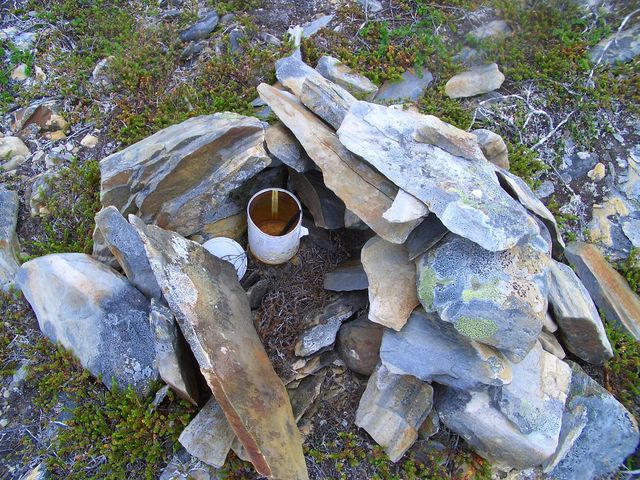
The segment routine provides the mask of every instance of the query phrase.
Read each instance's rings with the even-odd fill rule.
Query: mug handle
[[[302,226],[301,225],[300,234],[299,238],[301,238],[305,236],[309,235],[309,231],[306,227]]]

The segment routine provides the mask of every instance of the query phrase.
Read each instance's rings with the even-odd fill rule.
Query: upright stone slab
[[[344,228],[344,217],[345,207],[343,202],[329,189],[323,183],[322,175],[316,171],[309,172],[305,174],[301,174],[294,171],[290,171],[289,176],[289,188],[294,191],[302,204],[308,208],[317,227],[328,229],[335,229]]]
[[[232,428],[246,449],[258,473],[276,479],[308,479],[300,436],[295,423],[286,390],[273,369],[253,325],[247,296],[238,282],[236,272],[231,264],[210,254],[195,242],[188,241],[176,233],[145,225],[141,220],[131,215],[130,219],[141,236],[154,274],[200,366],[201,371],[214,394]]]
[[[18,244],[18,239],[16,233],[19,203],[17,194],[0,186],[0,291],[8,291],[13,284],[14,278],[16,273],[20,267],[17,260]]]
[[[313,169],[315,166],[311,160],[307,157],[302,147],[295,137],[280,121],[266,128],[265,139],[268,151],[279,160],[289,167],[300,173]]]

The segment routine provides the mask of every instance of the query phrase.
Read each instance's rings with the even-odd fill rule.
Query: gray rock
[[[248,298],[238,282],[235,270],[231,264],[210,254],[197,243],[187,240],[176,233],[145,225],[140,219],[130,215],[129,220],[133,223],[143,241],[150,263],[164,296],[172,310],[209,386],[220,404],[235,433],[246,448],[258,474],[295,480],[304,480],[308,478],[300,436],[297,430],[285,387],[273,369],[253,325]]]
[[[199,395],[198,381],[195,373],[197,366],[194,361],[193,356],[181,332],[170,309],[154,298],[151,301],[150,322],[155,341],[156,363],[161,378],[166,383],[183,399],[195,405],[198,405]]]
[[[614,65],[620,63],[625,63],[630,61],[640,54],[640,24],[636,24],[620,32],[615,33],[601,41],[589,50],[590,55],[593,63],[603,65]]]
[[[558,326],[551,314],[548,311],[543,322],[543,330],[548,332],[550,333],[554,333],[558,330]]]
[[[612,268],[602,255],[596,246],[580,242],[572,242],[565,248],[565,254],[570,264],[575,267],[577,275],[583,283],[596,305],[604,313],[606,321],[616,323],[625,329],[636,339],[640,340],[640,298],[631,289],[625,278]]]
[[[380,12],[383,8],[382,3],[378,0],[357,0],[359,4],[363,7],[364,10],[371,13],[375,13]]]
[[[104,58],[97,62],[93,70],[91,75],[90,82],[94,85],[105,90],[109,89],[113,86],[113,82],[110,70],[112,64],[115,58],[114,56],[110,56]]]
[[[322,56],[319,60],[316,69],[322,76],[345,89],[353,95],[359,98],[369,100],[373,98],[378,91],[378,87],[366,77],[354,71],[339,60],[333,57],[327,56]]]
[[[538,226],[528,216],[524,208],[507,194],[496,187],[497,180],[491,164],[486,161],[472,161],[454,156],[436,146],[417,142],[413,139],[414,131],[423,123],[424,115],[408,110],[401,110],[358,101],[353,105],[338,131],[339,140],[352,152],[360,156],[401,188],[423,202],[449,230],[476,242],[484,248],[493,251],[503,250],[512,247],[529,235],[538,233]]]
[[[85,254],[68,253],[47,255],[24,263],[16,276],[16,281],[35,312],[41,331],[54,343],[58,342],[73,353],[84,367],[96,376],[101,376],[109,389],[113,378],[121,389],[130,385],[138,394],[146,395],[159,374],[154,364],[155,350],[152,331],[149,322],[149,301],[121,275]]]
[[[509,170],[508,150],[506,145],[501,136],[487,129],[477,129],[470,132],[476,136],[476,137],[482,151],[486,159],[493,164],[506,170]]]
[[[219,468],[223,466],[232,444],[235,434],[228,422],[222,409],[213,396],[199,412],[180,435],[179,442],[186,450],[190,454],[207,464]]]
[[[207,38],[215,28],[219,21],[219,17],[216,11],[210,11],[204,15],[192,26],[180,32],[179,36],[181,41],[188,42]]]
[[[360,261],[350,261],[340,265],[330,272],[325,275],[324,282],[324,289],[332,291],[349,291],[366,290],[369,286],[366,273]]]
[[[520,362],[511,365],[513,379],[511,383],[498,387],[493,387],[489,390],[495,405],[522,433],[536,435],[545,441],[551,451],[555,451],[560,433],[563,413],[569,390],[571,375],[571,371],[568,365],[554,355],[543,350],[542,346],[537,342],[524,359]]]
[[[440,241],[449,231],[442,223],[435,214],[430,213],[419,226],[412,231],[405,244],[408,254],[410,260],[414,260],[427,251]]]
[[[294,191],[304,206],[308,208],[314,220],[317,227],[328,229],[337,229],[344,228],[344,216],[345,208],[344,204],[330,189],[326,187],[322,179],[322,175],[316,171],[311,171],[303,174],[291,171],[289,175],[289,181],[290,189]]]
[[[296,422],[299,422],[315,401],[320,394],[322,386],[326,376],[326,370],[322,370],[317,374],[308,376],[301,380],[298,386],[294,389],[288,390],[294,416]]]
[[[309,78],[323,79],[322,75],[314,69],[302,61],[299,56],[299,52],[295,52],[290,56],[280,59],[276,61],[276,76],[278,80],[282,85],[290,90],[294,95],[300,97],[304,81]],[[279,119],[285,123],[283,119]]]
[[[380,361],[380,349],[384,328],[380,325],[367,319],[367,315],[363,314],[356,319],[345,323],[341,326],[337,338],[337,350],[340,356],[350,370],[363,375],[370,376],[374,371],[376,366]]]
[[[95,215],[96,226],[101,232],[103,241],[116,259],[127,277],[136,287],[150,299],[159,299],[161,295],[160,288],[155,279],[145,252],[143,244],[136,231],[120,213],[117,208],[111,206],[101,210]]]
[[[555,188],[554,183],[546,179],[538,188],[534,193],[538,198],[543,199],[551,196],[555,192]]]
[[[469,32],[469,35],[477,40],[484,40],[490,38],[499,38],[511,35],[512,31],[508,24],[503,20],[493,20],[474,29]]]
[[[348,111],[353,103],[357,101],[348,91],[323,77],[320,76],[307,78],[303,81],[300,99],[304,105],[334,128],[338,129]]]
[[[249,299],[250,306],[252,310],[257,309],[261,305],[262,301],[268,290],[270,283],[268,279],[263,278],[259,280],[247,290],[247,295]]]
[[[406,250],[404,246],[390,243],[375,235],[363,246],[361,254],[361,261],[368,278],[369,310],[368,318],[372,321],[399,331],[404,325],[414,309],[420,303],[414,285],[416,273],[416,268],[414,262],[410,261]]]
[[[433,388],[428,384],[408,375],[396,375],[387,370],[383,365],[379,365],[369,380],[356,412],[356,425],[366,430],[378,444],[382,446],[392,462],[398,462],[418,437],[418,430],[427,417],[433,406]]]
[[[183,50],[180,55],[181,60],[185,61],[195,57],[199,55],[203,51],[207,44],[205,41],[200,41],[194,42],[188,44]]]
[[[400,333],[385,328],[380,351],[381,362],[392,372],[398,374],[412,375],[425,381],[431,381],[461,389],[474,389],[486,385],[501,386],[512,381],[512,371],[509,363],[503,355],[494,348],[472,341],[457,332],[453,326],[440,320],[436,313],[428,313],[418,307],[412,314]]]
[[[374,101],[378,103],[387,103],[400,100],[417,101],[424,93],[433,81],[433,75],[424,67],[418,74],[414,69],[410,69],[404,72],[399,80],[388,80],[381,86],[375,97]]]
[[[486,159],[480,147],[477,137],[472,133],[467,132],[447,123],[432,115],[424,115],[414,132],[413,138],[418,142],[437,146],[454,156],[464,158],[470,160],[486,160]]]
[[[417,285],[420,301],[427,311],[436,311],[444,321],[452,323],[457,331],[473,340],[498,348],[515,361],[522,359],[534,345],[540,333],[547,310],[547,276],[549,259],[546,253],[528,243],[500,252],[490,252],[464,238],[450,234],[431,250],[416,260],[418,274]]]
[[[587,362],[598,365],[602,365],[613,356],[612,348],[597,310],[587,290],[570,267],[552,260],[550,267],[549,284],[549,302],[554,312],[554,316],[560,327],[564,343],[571,352]]]
[[[466,46],[464,46],[457,54],[453,56],[453,61],[460,64],[464,66],[470,67],[474,65],[482,62],[484,55],[476,49]]]
[[[505,416],[495,407],[487,389],[467,392],[447,388],[438,399],[438,412],[440,420],[451,430],[463,437],[478,454],[487,459],[495,466],[510,470],[514,468],[522,470],[542,465],[553,455],[558,440],[552,441],[536,432],[528,434],[523,433]]]
[[[366,297],[359,293],[351,293],[341,295],[321,309],[308,313],[302,320],[304,331],[296,343],[295,348],[295,355],[302,357],[308,356],[334,344],[338,332],[342,323],[354,315],[360,309],[366,305]]]
[[[272,162],[264,149],[264,126],[258,119],[231,113],[219,113],[212,115],[195,117],[162,130],[143,140],[100,161],[101,179],[101,202],[103,206],[115,206],[123,215],[134,214],[141,217],[145,223],[153,223],[186,236],[201,232],[206,225],[237,213],[237,207],[232,197],[237,189]]]
[[[566,354],[563,348],[558,341],[554,334],[547,331],[543,328],[543,329],[538,339],[544,350],[552,354],[561,360],[565,358]]]
[[[622,229],[625,235],[629,240],[634,247],[640,247],[640,220],[632,219],[627,221],[622,224]]]
[[[310,159],[309,159],[304,150],[293,134],[280,122],[278,122],[266,128],[265,137],[268,152],[289,167],[298,172],[303,173],[316,167]]]
[[[563,439],[573,440],[573,446],[562,448],[566,455],[549,474],[549,478],[560,480],[587,479],[601,478],[616,472],[626,457],[634,452],[640,439],[636,420],[612,395],[594,381],[575,363],[569,362],[572,372],[571,388],[563,421]],[[582,421],[583,408],[586,413],[586,422]]]
[[[335,15],[323,15],[310,22],[307,23],[302,26],[303,34],[302,34],[304,38],[309,38],[323,28],[327,27],[328,25],[333,19]]]
[[[14,192],[6,189],[0,184],[0,291],[7,292],[13,284],[15,275],[20,267],[17,256],[19,248],[18,238],[16,232],[19,204],[18,195]]]
[[[470,97],[490,92],[499,89],[504,81],[505,77],[499,70],[497,64],[493,63],[488,65],[475,67],[469,70],[456,75],[449,80],[445,86],[445,93],[451,98],[461,98]]]

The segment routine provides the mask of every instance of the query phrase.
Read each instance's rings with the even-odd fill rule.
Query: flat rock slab
[[[567,453],[560,462],[556,459],[557,466],[547,475],[550,479],[563,480],[605,478],[617,471],[626,458],[636,450],[640,437],[637,421],[630,412],[607,391],[591,378],[575,363],[569,362],[572,373],[572,381],[563,422],[562,439],[571,442],[568,446],[561,445],[557,448]],[[580,420],[586,411],[586,419]]]
[[[281,84],[292,92],[295,96],[299,97],[302,93],[303,84],[306,79],[323,79],[322,75],[314,69],[302,61],[300,57],[299,50],[292,55],[276,61],[276,75],[277,79]],[[268,105],[269,102],[263,98]]]
[[[272,367],[262,344],[253,326],[248,298],[238,282],[236,273],[232,265],[211,255],[197,243],[189,241],[177,234],[154,226],[145,226],[141,220],[131,215],[130,219],[141,236],[153,271],[167,301],[200,366],[201,371],[214,394],[232,428],[244,446],[258,473],[276,479],[308,479],[300,435],[296,426],[286,389]]]
[[[16,273],[20,267],[18,263],[17,254],[19,247],[16,231],[19,203],[17,194],[0,186],[0,291],[8,291],[13,284],[14,278]]]
[[[114,205],[123,215],[134,214],[142,218],[145,222],[176,231],[185,236],[201,231],[203,226],[225,217],[223,213],[233,191],[271,163],[264,147],[264,126],[258,119],[231,113],[219,113],[212,115],[195,117],[162,130],[143,140],[100,161],[101,187],[100,199],[103,206]]]
[[[188,42],[206,38],[212,33],[219,21],[219,17],[216,11],[210,11],[204,15],[193,25],[179,34],[180,39],[184,42]]]
[[[461,98],[470,97],[490,92],[499,89],[506,78],[499,70],[497,64],[493,63],[488,65],[475,67],[469,70],[456,75],[449,80],[445,86],[445,93],[451,98]]]
[[[437,311],[442,320],[452,323],[457,331],[471,339],[500,349],[512,360],[518,361],[524,357],[534,345],[540,333],[547,310],[547,277],[549,258],[544,249],[528,243],[500,252],[491,252],[464,238],[450,234],[431,250],[416,260],[418,273],[417,286],[420,302],[427,311]]]
[[[565,254],[570,264],[575,267],[577,274],[598,307],[605,315],[606,321],[616,323],[621,326],[638,340],[640,340],[640,298],[632,291],[627,282],[604,258],[598,248],[594,245],[581,242],[572,242],[566,246]]]
[[[336,58],[328,56],[322,56],[319,60],[316,66],[316,70],[327,79],[337,84],[358,98],[363,98],[369,100],[374,97],[378,90],[378,87],[366,77],[356,72]]]
[[[199,412],[180,435],[179,440],[180,444],[186,449],[188,453],[209,465],[219,468],[223,467],[236,435],[228,422],[222,409],[213,396]]]
[[[488,385],[500,386],[512,382],[512,370],[506,358],[496,349],[470,340],[457,332],[453,326],[440,320],[436,313],[428,313],[419,308],[414,311],[407,323],[399,333],[385,328],[380,351],[381,362],[392,372],[398,374],[412,375],[425,381],[431,381],[461,389],[472,389]]]
[[[356,260],[347,262],[339,265],[332,271],[326,274],[324,280],[324,289],[332,291],[352,291],[365,290],[369,287],[367,276],[361,262]]]
[[[538,226],[528,216],[524,208],[499,187],[492,165],[486,161],[470,160],[455,156],[437,146],[418,142],[414,138],[414,133],[424,121],[425,116],[416,112],[377,105],[365,102],[358,102],[353,105],[337,133],[341,141],[350,151],[363,158],[399,187],[423,202],[449,230],[477,243],[487,250],[496,251],[512,247],[529,235],[538,234]]]
[[[401,224],[390,223],[382,217],[383,213],[390,208],[398,191],[396,186],[366,163],[352,155],[340,142],[334,132],[312,113],[298,103],[289,96],[266,84],[262,84],[257,88],[260,95],[269,105],[282,122],[291,130],[307,152],[310,157],[322,171],[325,184],[344,202],[348,210],[352,211],[379,235],[388,241],[399,244],[404,242],[418,221]]]
[[[411,101],[417,101],[424,93],[433,81],[433,75],[425,68],[418,72],[413,69],[410,69],[404,72],[399,80],[388,80],[381,86],[375,97],[374,101],[378,103],[388,103],[394,101],[404,100]]]
[[[570,267],[552,260],[550,267],[549,284],[549,303],[553,310],[555,319],[559,323],[564,343],[571,352],[587,362],[598,365],[602,365],[614,355],[600,316],[586,288]]]
[[[349,110],[352,104],[357,101],[349,92],[338,85],[320,76],[319,77],[313,76],[304,80],[300,95],[300,99],[303,104],[335,129],[339,128],[346,114]]]
[[[361,261],[367,275],[369,286],[369,320],[399,331],[403,327],[412,311],[419,303],[417,293],[414,287],[416,271],[415,263],[409,260],[407,252],[404,246],[390,243],[377,236],[370,239],[362,248]]]
[[[268,152],[289,167],[300,173],[308,171],[316,167],[306,155],[302,147],[295,137],[280,121],[266,128],[265,137]]]
[[[87,255],[76,253],[45,255],[23,264],[16,277],[17,283],[36,314],[41,331],[54,343],[59,343],[74,354],[83,366],[96,376],[101,376],[109,389],[113,378],[122,389],[130,386],[141,395],[149,394],[153,383],[159,378],[155,363],[155,352],[154,339],[149,322],[149,301],[123,276]]]
[[[356,414],[356,425],[366,430],[378,444],[382,446],[392,462],[398,462],[418,437],[418,430],[427,417],[433,406],[433,387],[411,376],[394,374],[387,370],[383,365],[379,365],[367,383],[367,387],[360,401]]]
[[[435,214],[430,213],[410,234],[405,244],[410,260],[414,260],[437,244],[449,231],[442,223]]]

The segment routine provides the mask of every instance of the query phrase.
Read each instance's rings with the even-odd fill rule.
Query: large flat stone
[[[95,376],[101,376],[106,386],[110,389],[113,379],[120,388],[131,387],[142,396],[148,394],[154,381],[159,377],[155,363],[155,352],[154,339],[149,322],[149,301],[123,276],[87,255],[78,253],[66,253],[43,256],[24,263],[16,276],[16,281],[35,312],[41,330],[53,343],[59,343],[74,354],[83,366]]]
[[[325,184],[344,202],[347,208],[355,214],[384,239],[393,243],[403,243],[418,222],[410,222],[406,224],[395,224],[384,219],[381,215],[390,208],[398,191],[397,187],[367,164],[354,156],[342,145],[333,131],[314,115],[285,94],[265,84],[261,84],[257,89],[260,95],[269,105],[284,124],[291,130],[310,156],[322,171]]]
[[[13,284],[15,275],[20,267],[17,257],[19,246],[16,231],[19,204],[17,194],[0,186],[0,291],[8,291]]]
[[[553,310],[555,319],[559,323],[564,343],[570,351],[585,361],[598,365],[602,365],[614,355],[600,316],[587,290],[571,268],[553,260],[550,265],[549,286],[549,303]]]
[[[595,303],[604,314],[607,322],[617,323],[637,339],[640,340],[640,298],[633,292],[624,278],[609,265],[595,245],[579,242],[572,242],[565,248],[565,254],[570,264],[574,266],[578,276],[583,283]]]
[[[517,361],[523,358],[534,345],[540,333],[547,310],[547,276],[549,260],[545,246],[536,248],[530,242],[501,252],[491,252],[483,249],[477,244],[450,233],[446,238],[417,260],[418,272],[417,285],[420,301],[427,311],[436,311],[443,320],[452,323],[457,331],[473,340],[496,347],[508,355],[510,359]]]
[[[455,156],[437,146],[415,141],[414,133],[424,121],[425,116],[416,112],[381,106],[364,102],[357,102],[352,107],[338,131],[339,139],[350,151],[363,158],[399,187],[425,203],[429,210],[434,213],[449,230],[470,239],[488,250],[495,251],[511,248],[527,236],[538,233],[538,226],[528,216],[524,208],[499,187],[492,165],[485,160],[470,160]]]
[[[453,326],[440,320],[435,313],[428,313],[419,308],[414,311],[407,323],[399,333],[385,328],[380,351],[381,362],[393,373],[411,375],[426,381],[431,381],[461,389],[473,389],[488,385],[501,386],[512,381],[512,373],[510,364],[502,354],[494,348],[472,341],[457,332]]]
[[[175,233],[152,226],[146,226],[139,218],[129,216],[142,239],[154,274],[173,313],[200,366],[201,371],[235,433],[246,449],[258,473],[272,478],[297,480],[308,478],[300,436],[296,426],[286,390],[271,365],[253,325],[247,296],[238,282],[236,272],[231,264],[210,254],[198,244],[187,240]]]

